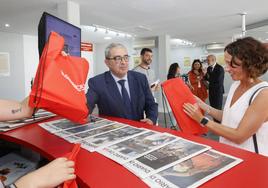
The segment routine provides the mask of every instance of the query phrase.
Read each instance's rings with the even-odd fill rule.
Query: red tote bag
[[[64,56],[61,54],[64,44],[64,38],[55,32],[51,32],[49,39],[45,46],[41,56],[39,64],[30,96],[29,105],[34,108],[42,108],[52,112],[68,119],[75,122],[81,123],[85,123],[88,115],[88,111],[86,103],[85,88],[85,84],[87,77],[89,67],[88,63],[84,58],[69,56]]]
[[[181,78],[176,78],[168,80],[161,84],[172,111],[178,124],[181,131],[186,133],[195,135],[199,135],[203,134],[207,132],[207,128],[205,127],[200,126],[200,124],[195,121],[188,116],[183,110],[183,104],[185,103],[189,103],[193,104],[197,102],[196,101],[193,95],[187,85],[185,85],[185,84]]]

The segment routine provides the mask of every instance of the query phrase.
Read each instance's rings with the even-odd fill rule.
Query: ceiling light
[[[103,38],[106,40],[109,40],[113,38],[108,36]]]
[[[267,39],[264,39],[268,41],[268,37]]]
[[[10,24],[6,23],[5,26],[6,27],[10,27]]]

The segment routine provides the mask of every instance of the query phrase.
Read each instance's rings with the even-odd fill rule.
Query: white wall
[[[39,63],[38,44],[38,38],[37,36],[23,35],[23,45],[24,59],[25,77],[25,96],[29,95],[29,94],[31,90],[31,81],[35,76],[36,71]]]
[[[207,53],[204,47],[183,47],[179,48],[175,48],[171,49],[170,60],[170,64],[174,63],[175,62],[179,63],[179,64],[181,68],[181,73],[188,73],[189,70],[190,72],[191,67],[185,67],[183,63],[184,59],[184,57],[190,57],[192,63],[194,59],[199,59],[199,58]]]
[[[95,71],[95,68],[94,63],[95,65],[94,54],[94,49],[95,45],[93,43],[93,50],[92,52],[86,51],[81,51],[81,57],[85,58],[88,61],[89,65],[89,69],[87,78],[85,83],[86,89],[85,87],[85,92],[87,92],[88,87],[87,83],[88,79],[94,76],[95,74],[94,75]]]
[[[9,53],[10,63],[10,76],[2,77],[0,77],[0,89],[1,87],[0,98],[3,99],[7,99],[22,100],[25,96],[25,77],[24,68],[23,41],[23,37],[22,35],[10,33],[0,32],[0,52],[5,52]]]

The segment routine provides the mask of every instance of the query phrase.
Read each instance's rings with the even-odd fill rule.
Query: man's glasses
[[[124,55],[126,56],[116,56],[112,58],[105,58],[109,60],[114,60],[117,64],[121,63],[124,59],[125,62],[128,62],[130,57],[129,55]]]

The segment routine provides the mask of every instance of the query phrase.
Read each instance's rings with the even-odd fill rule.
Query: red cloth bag
[[[75,145],[72,150],[72,152],[67,154],[68,155],[64,156],[68,158],[68,160],[71,160],[75,162],[75,172],[76,170],[76,159],[78,152],[79,154],[81,144],[75,144]],[[66,180],[63,184],[63,188],[78,188],[77,184],[75,179],[67,181]]]
[[[45,46],[41,56],[31,93],[30,94],[29,105],[34,108],[42,108],[52,112],[68,119],[75,122],[81,123],[85,123],[88,115],[88,109],[86,103],[85,88],[85,84],[87,77],[89,67],[88,63],[84,58],[69,56],[64,56],[61,54],[64,44],[64,38],[55,32],[51,32],[49,39]]]
[[[176,78],[168,80],[161,84],[172,111],[178,124],[181,131],[190,134],[199,135],[203,134],[207,132],[207,128],[202,126],[198,123],[189,117],[183,110],[183,104],[185,103],[189,103],[193,104],[197,102],[196,101],[192,93],[188,87],[183,81],[181,78]]]

